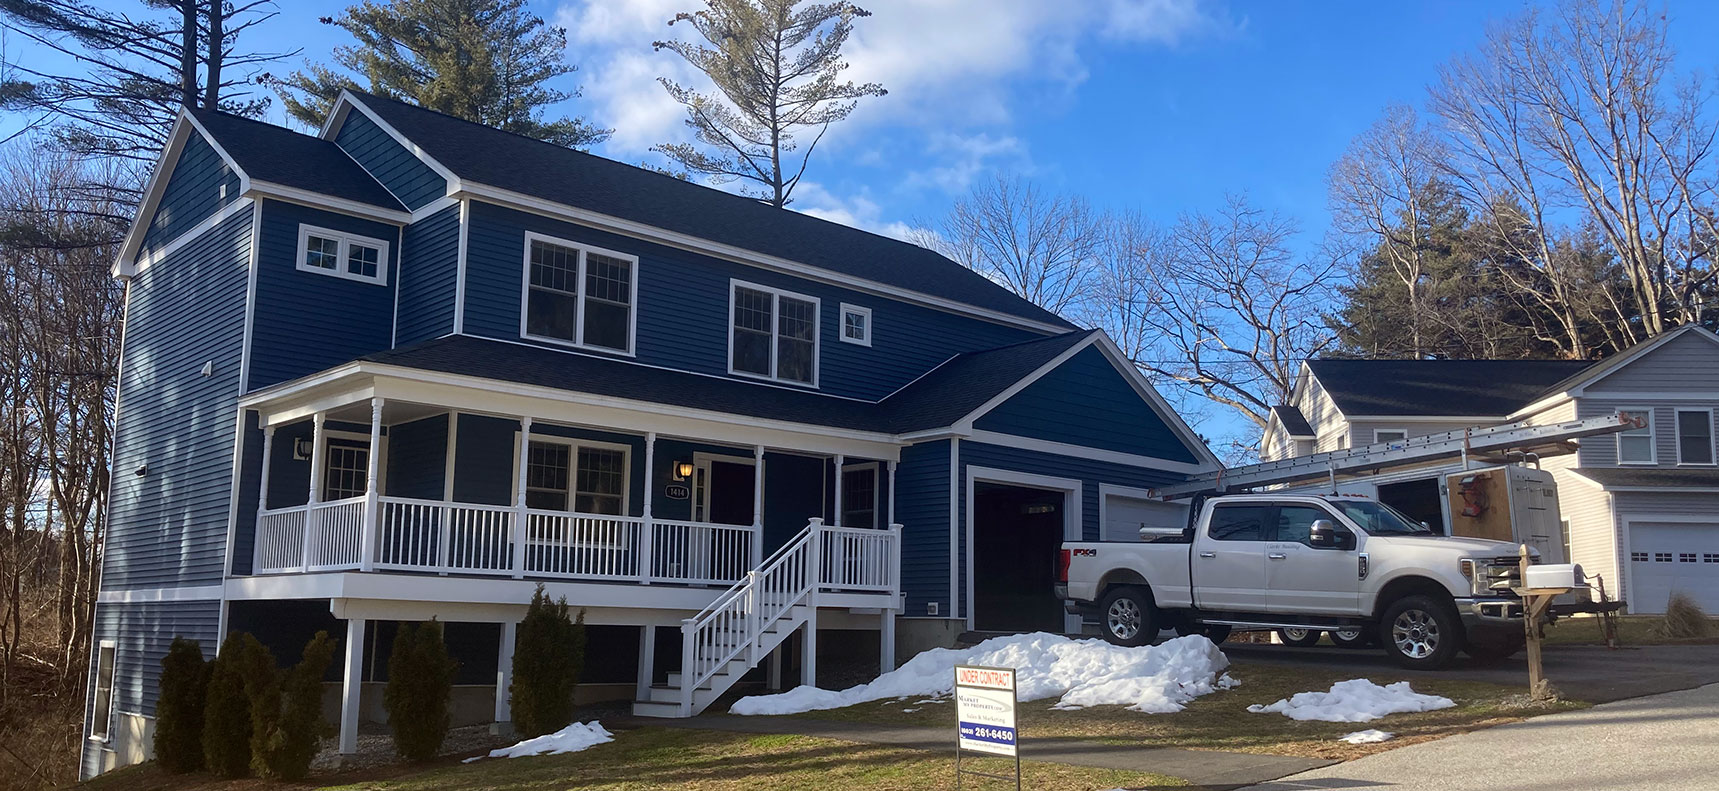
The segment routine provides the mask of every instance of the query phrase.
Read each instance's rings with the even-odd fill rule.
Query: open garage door
[[[1719,612],[1719,519],[1712,523],[1697,523],[1633,521],[1629,525],[1630,549],[1630,610],[1635,613],[1663,613],[1672,591],[1685,592],[1709,613]]]

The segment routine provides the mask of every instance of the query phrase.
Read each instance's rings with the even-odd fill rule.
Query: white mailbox
[[[1546,564],[1544,565],[1532,565],[1527,568],[1523,586],[1532,589],[1585,588],[1585,576],[1580,564]]]

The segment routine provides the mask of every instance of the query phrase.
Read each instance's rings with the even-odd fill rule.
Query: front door
[[[1314,548],[1309,539],[1312,523],[1317,520],[1330,520],[1339,532],[1351,530],[1329,512],[1312,504],[1283,504],[1276,509],[1275,530],[1267,549],[1268,609],[1273,612],[1332,614],[1358,614],[1360,609],[1359,554],[1355,549]]]
[[[1267,592],[1265,578],[1266,549],[1269,536],[1269,521],[1273,508],[1268,504],[1239,504],[1214,506],[1206,534],[1195,541],[1192,571],[1196,605],[1203,610],[1261,612],[1266,609]]]
[[[753,506],[754,466],[750,463],[732,462],[715,459],[700,459],[695,470],[696,508],[693,521],[732,525],[753,525]]]

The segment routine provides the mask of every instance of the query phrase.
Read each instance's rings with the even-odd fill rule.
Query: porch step
[[[631,704],[634,716],[664,718],[679,718],[681,715],[678,703],[666,703],[654,701],[635,701]]]

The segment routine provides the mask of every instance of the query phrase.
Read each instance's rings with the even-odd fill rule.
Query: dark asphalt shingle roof
[[[805,424],[884,433],[895,433],[949,426],[1091,334],[1084,330],[958,356],[876,404],[787,387],[777,387],[636,364],[592,355],[570,353],[461,335],[450,336],[361,357],[362,361],[546,387],[582,393]]]
[[[275,125],[210,110],[191,110],[194,117],[235,161],[239,168],[253,180],[270,182],[402,212],[407,210],[395,197],[334,143]]]
[[[1292,437],[1315,437],[1314,431],[1300,410],[1296,407],[1289,405],[1279,405],[1272,407],[1272,412],[1277,416],[1279,423],[1288,435]]]
[[[1435,416],[1506,416],[1546,393],[1547,389],[1593,364],[1589,361],[1522,360],[1374,360],[1320,359],[1307,361],[1310,370],[1344,415]]]
[[[615,161],[487,127],[391,99],[356,91],[353,96],[461,179],[802,263],[827,270],[1070,329],[1073,325],[941,255],[920,246],[842,225]]]
[[[1615,468],[1579,468],[1575,472],[1606,487],[1668,487],[1719,488],[1719,469],[1709,469],[1693,470],[1689,469]]]

